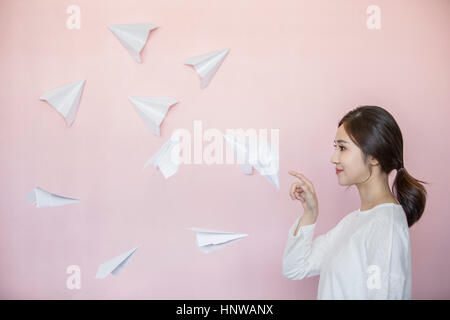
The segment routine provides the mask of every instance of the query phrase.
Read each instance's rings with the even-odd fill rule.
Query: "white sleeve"
[[[289,230],[287,243],[283,255],[282,272],[285,277],[294,280],[298,280],[314,276],[320,274],[321,264],[331,241],[331,236],[335,229],[335,228],[323,235],[318,236],[312,242],[312,239],[316,223],[300,227],[296,236],[293,235],[300,219],[299,216]]]
[[[367,276],[366,289],[367,287],[366,296],[362,299],[373,300],[388,300],[411,299],[410,276],[410,255],[409,232],[407,227],[394,222],[393,215],[386,219],[380,219],[374,222],[365,244],[367,261],[366,268]]]

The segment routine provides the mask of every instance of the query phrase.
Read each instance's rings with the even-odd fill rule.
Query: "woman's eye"
[[[339,146],[339,148],[343,148],[339,150],[342,151],[344,151],[342,150],[346,148],[342,146]],[[334,148],[336,148],[336,145],[334,145]]]

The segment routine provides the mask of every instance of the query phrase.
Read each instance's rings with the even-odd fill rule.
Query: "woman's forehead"
[[[334,142],[342,143],[347,144],[351,144],[351,140],[349,136],[347,134],[345,130],[343,125],[342,125],[338,128]]]

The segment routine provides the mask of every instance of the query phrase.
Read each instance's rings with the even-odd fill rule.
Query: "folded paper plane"
[[[279,160],[278,149],[273,144],[269,144],[266,139],[254,139],[255,146],[251,146],[249,137],[237,135],[224,135],[225,140],[232,151],[233,151],[238,163],[245,174],[252,174],[254,168],[278,189],[280,188],[279,175]]]
[[[71,126],[75,119],[79,105],[82,92],[84,85],[86,80],[79,80],[48,91],[39,98],[46,101],[56,109],[65,119],[67,126]]]
[[[77,203],[81,200],[74,199],[53,194],[42,189],[37,187],[25,195],[25,199],[37,207],[50,207],[61,206],[73,203]]]
[[[268,144],[268,151],[267,151],[260,147],[258,159],[253,165],[254,168],[269,181],[278,189],[280,189],[279,174],[279,156],[278,149],[272,144],[270,144],[270,148]]]
[[[192,227],[186,229],[194,231],[197,233],[196,236],[197,245],[200,250],[205,253],[209,253],[218,249],[234,241],[249,235],[245,234],[241,234],[229,232],[213,230],[210,230]]]
[[[118,276],[118,275],[129,262],[131,257],[132,257],[138,248],[138,247],[135,248],[110,260],[106,262],[99,266],[96,276],[97,279],[99,279],[107,277],[110,273],[114,275],[114,276]]]
[[[228,145],[233,152],[238,164],[240,165],[242,171],[246,174],[251,175],[253,172],[253,167],[249,160],[248,140],[245,137],[237,135],[235,136],[228,135],[224,135],[225,140]]]
[[[192,57],[187,60],[185,64],[193,66],[201,78],[201,89],[205,88],[209,84],[228,53],[231,49],[222,49],[224,50],[219,50],[198,56]]]
[[[159,27],[153,24],[148,23],[146,24],[122,24],[110,25],[109,28],[118,39],[122,45],[126,48],[133,58],[139,63],[141,63],[140,53],[145,45],[150,31]]]
[[[152,133],[160,137],[160,126],[166,115],[170,106],[178,102],[176,99],[169,97],[129,97],[130,102],[132,103],[135,109]]]
[[[144,168],[151,163],[161,172],[166,179],[175,174],[178,170],[180,162],[180,154],[181,148],[180,143],[180,139],[179,135],[173,134],[169,140],[159,149],[157,153],[152,156],[146,163],[144,166]]]

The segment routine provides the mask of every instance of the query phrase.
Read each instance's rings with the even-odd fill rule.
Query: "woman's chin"
[[[346,182],[346,181],[340,177],[338,177],[338,184],[341,186],[346,186],[349,184],[347,183]]]

